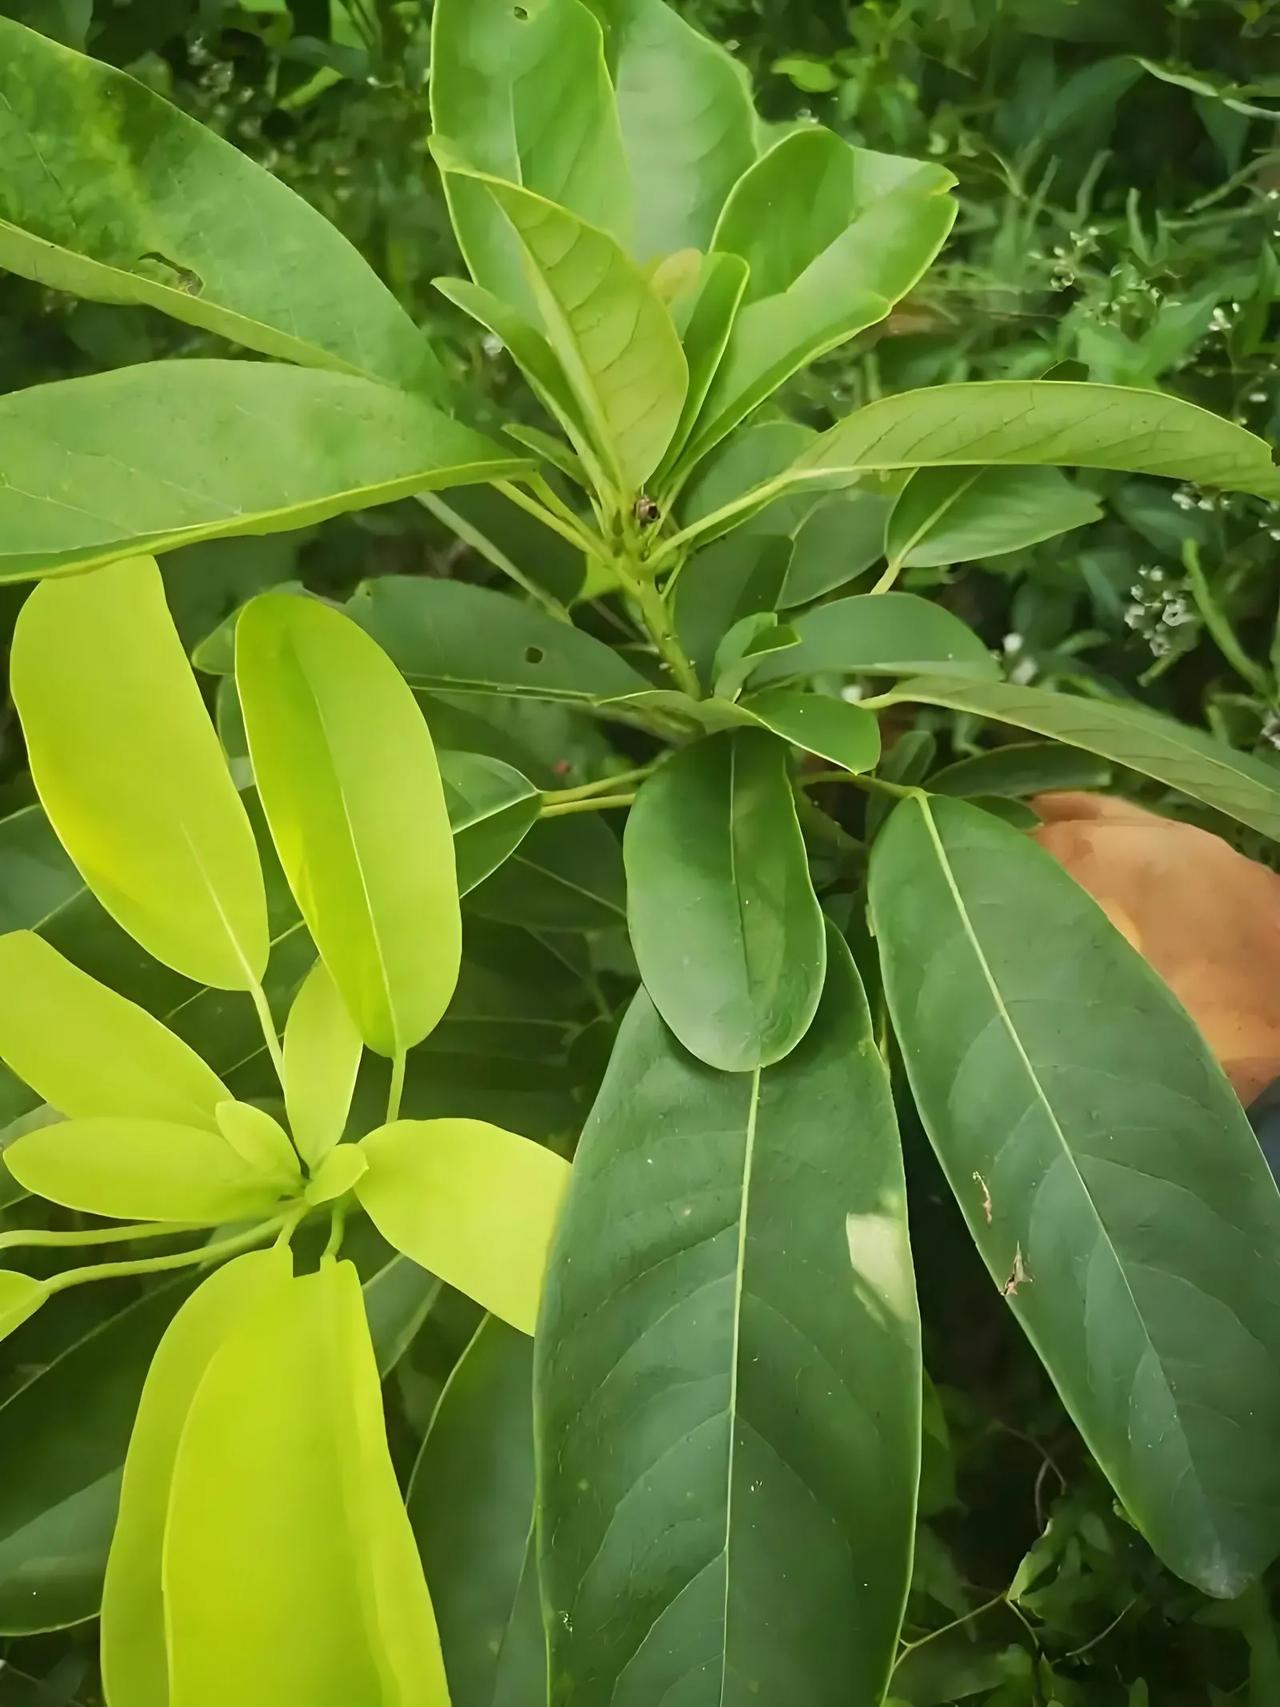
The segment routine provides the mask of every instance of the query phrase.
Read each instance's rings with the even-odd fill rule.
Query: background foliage
[[[936,159],[960,177],[961,222],[927,284],[883,326],[797,380],[785,403],[816,426],[881,393],[948,380],[1039,375],[1070,363],[1081,377],[1173,389],[1276,439],[1280,430],[1280,129],[1280,39],[1280,7],[1266,0],[877,0],[852,7],[826,0],[689,0],[682,13],[735,48],[756,78],[765,112],[778,123],[817,117],[865,146]],[[921,1134],[906,1131],[929,1373],[925,1486],[906,1656],[894,1690],[917,1707],[956,1701],[1138,1707],[1280,1700],[1280,1647],[1265,1593],[1212,1604],[1162,1571],[1127,1525],[979,1268]],[[424,135],[430,16],[428,0],[6,0],[0,10],[135,73],[278,173],[343,228],[435,337],[477,422],[516,406],[521,392],[500,352],[429,289],[431,278],[459,269]],[[1280,744],[1275,566],[1280,513],[1124,476],[1095,476],[1103,519],[1061,541],[953,570],[909,570],[904,586],[933,591],[1008,655],[1014,679],[1132,692],[1266,754]],[[620,854],[608,828],[590,819],[601,840],[586,871],[568,871],[554,821],[542,826],[521,854],[523,882],[541,877],[542,934],[522,930],[498,880],[480,889],[474,957],[421,1097],[551,1135],[580,1120],[599,1080],[622,978]],[[193,649],[253,590],[294,577],[335,593],[385,571],[487,580],[491,571],[428,511],[408,502],[295,535],[203,546],[165,559],[165,578],[183,637]],[[0,277],[0,390],[205,347],[200,336],[142,311],[79,302]],[[554,707],[523,705],[518,722],[473,698],[432,707],[441,743],[509,757],[537,782],[571,787],[614,763],[596,726]],[[441,1384],[476,1320],[463,1299],[436,1306],[391,1380],[393,1430],[406,1474]],[[97,1702],[92,1639],[74,1631],[13,1642],[0,1675],[0,1707]],[[0,781],[7,810],[26,798],[20,742],[7,694],[0,712]],[[18,1390],[64,1348],[19,1335],[0,1398]],[[504,1064],[478,1093],[468,1064],[481,1034]],[[936,715],[938,734],[962,754],[971,743],[965,721]],[[605,927],[588,965],[564,925]],[[0,636],[6,641],[21,593],[0,590]],[[248,1058],[236,1070],[248,1094],[263,1065]],[[0,1554],[17,1518],[0,1497]],[[371,1246],[368,1285],[378,1285],[386,1257]]]

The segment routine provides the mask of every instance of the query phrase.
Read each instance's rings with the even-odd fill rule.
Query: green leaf
[[[673,318],[678,329],[689,370],[689,384],[677,427],[654,477],[655,486],[662,487],[692,431],[725,352],[746,285],[748,269],[740,257],[727,254],[709,254],[702,257],[697,281],[690,293],[673,304]],[[658,0],[663,12],[674,19],[676,15]]]
[[[539,1144],[479,1120],[444,1119],[424,1121],[397,1121],[376,1130],[360,1142],[370,1168],[355,1187],[359,1201],[385,1239],[410,1258],[525,1333],[533,1333],[548,1249],[570,1171],[567,1161]]]
[[[789,134],[746,172],[729,197],[717,227],[712,248],[741,255],[751,269],[746,298],[681,463],[691,467],[794,372],[887,316],[894,304],[914,286],[938,252],[954,221],[957,206],[947,192],[956,180],[943,168],[855,149],[821,127],[809,127]]]
[[[881,492],[857,490],[819,502],[797,529],[785,581],[777,602],[780,611],[811,602],[863,575],[884,555],[885,529],[895,500]],[[774,506],[768,506],[758,521],[770,514]]]
[[[592,1707],[665,1701],[705,1707],[728,1701],[839,1707],[880,1701],[894,1655],[908,1580],[919,1461],[920,1349],[901,1160],[886,1071],[875,1047],[869,1014],[847,948],[833,935],[826,992],[809,1034],[785,1063],[756,1074],[718,1074],[698,1064],[672,1039],[642,991],[624,1022],[606,1079],[578,1149],[535,1344],[540,1566],[550,1653],[550,1697]]]
[[[283,1194],[301,1189],[302,1179],[298,1156],[283,1128],[269,1113],[251,1104],[229,1099],[220,1103],[216,1111],[218,1130],[232,1150],[248,1168]]]
[[[134,1707],[169,1707],[168,1670],[161,1564],[170,1491],[181,1435],[198,1388],[218,1350],[236,1324],[292,1276],[292,1263],[286,1248],[277,1248],[243,1255],[212,1274],[184,1302],[164,1334],[148,1371],[125,1459],[118,1514],[103,1585],[101,1657],[107,1699]]]
[[[121,1470],[140,1394],[157,1345],[191,1283],[185,1278],[127,1303],[23,1371],[22,1383],[0,1403],[0,1449],[7,1472],[0,1480],[0,1632],[22,1634],[60,1628],[94,1617],[99,1609],[103,1575],[115,1520]]]
[[[0,266],[42,284],[100,302],[146,305],[251,349],[289,361],[336,369],[439,394],[443,375],[422,334],[357,252],[323,216],[238,149],[143,85],[107,65],[67,50],[16,24],[0,18],[0,153],[7,165],[0,193]]]
[[[177,1452],[164,1540],[162,1580],[168,1642],[170,1699],[195,1707],[267,1707],[444,1707],[448,1697],[432,1609],[389,1456],[378,1377],[356,1271],[350,1263],[325,1262],[316,1273],[284,1280],[231,1331],[195,1394]]]
[[[796,421],[782,418],[753,422],[733,433],[701,464],[680,497],[679,511],[682,525],[693,526],[790,469],[816,437],[814,430]],[[818,501],[812,493],[785,496],[763,507],[734,531],[793,536]]]
[[[720,209],[733,184],[754,160],[756,123],[747,75],[725,50],[702,35],[661,0],[587,0],[605,28],[605,48],[615,87],[622,137],[635,205],[634,254],[641,260],[709,246]]]
[[[932,387],[896,394],[866,405],[819,437],[783,478],[789,484],[840,472],[882,469],[1003,464],[1027,466],[1080,466],[1137,472],[1249,491],[1273,475],[1271,455],[1266,443],[1241,427],[1177,397],[1158,392],[1069,381],[1007,380]]]
[[[307,926],[367,1046],[392,1057],[421,1041],[440,1019],[456,985],[460,955],[460,922],[452,838],[431,737],[412,695],[388,656],[347,616],[318,603],[266,594],[246,606],[237,628],[236,677],[258,786],[277,851]]]
[[[5,1338],[37,1311],[50,1295],[46,1282],[12,1270],[0,1269],[0,1341]]]
[[[730,702],[737,698],[745,681],[762,658],[775,652],[788,649],[797,643],[795,633],[788,627],[780,627],[775,611],[765,611],[742,616],[720,639],[712,663],[713,696]]]
[[[573,213],[522,188],[486,177],[480,181],[513,226],[527,259],[527,272],[548,336],[596,449],[621,496],[640,492],[673,438],[688,390],[689,368],[671,317],[641,270],[607,233],[577,218]]]
[[[607,929],[623,923],[626,917],[626,886],[621,847],[615,835],[597,816],[571,816],[547,818],[535,824],[513,854],[469,895],[469,910],[489,919],[552,932]]]
[[[531,1341],[495,1317],[487,1317],[448,1378],[410,1479],[406,1501],[438,1617],[453,1707],[523,1707],[545,1696],[546,1659],[533,1546],[534,1462]]]
[[[752,674],[753,685],[821,673],[852,674],[907,674],[921,668],[962,677],[994,676],[998,667],[980,638],[944,607],[906,592],[856,595],[815,607],[790,621],[800,643],[773,659],[764,660]]]
[[[438,0],[433,17],[430,102],[432,130],[455,146],[473,168],[542,195],[627,243],[632,225],[627,172],[614,93],[606,69],[601,28],[589,9],[577,0],[531,0],[518,8],[506,0]],[[446,171],[443,181],[455,232],[473,279],[508,304],[532,309],[518,242],[503,214],[474,177]]]
[[[788,774],[786,747],[765,731],[746,729],[718,734],[675,752],[641,787],[624,836],[630,934],[645,988],[680,1041],[700,1059],[727,1072],[742,1072],[781,1060],[795,1047],[810,1026],[821,993],[826,957],[822,915],[814,895]]]
[[[93,1116],[144,1117],[215,1128],[214,1110],[228,1095],[226,1088],[199,1056],[149,1013],[92,979],[31,931],[15,931],[0,938],[0,1056],[15,1074],[62,1114],[74,1118]]]
[[[959,801],[915,798],[896,808],[872,855],[871,904],[890,1006],[917,1104],[979,1250],[1131,1518],[1168,1565],[1208,1594],[1233,1597],[1276,1556],[1280,1478],[1274,1447],[1280,1423],[1280,1302],[1274,1256],[1280,1241],[1280,1193],[1225,1077],[1171,992],[1077,885],[1023,834]]]
[[[1147,775],[1272,837],[1280,840],[1280,771],[1268,762],[1230,748],[1208,736],[1139,707],[995,682],[983,683],[919,677],[893,688],[892,700],[936,705],[991,719],[1061,741]]]
[[[922,468],[911,476],[898,498],[887,525],[884,553],[893,564],[903,567],[929,567],[959,563],[1015,551],[1099,519],[1104,511],[1095,496],[1072,485],[1056,468]]]
[[[0,435],[6,446],[6,485],[0,489],[0,581],[31,579],[61,571],[90,568],[144,551],[159,552],[207,539],[285,531],[425,490],[506,477],[531,465],[450,418],[421,398],[354,376],[264,363],[202,359],[151,363],[39,386],[0,397]]]
[[[291,1133],[301,1156],[313,1170],[340,1141],[346,1124],[362,1052],[362,1039],[323,960],[317,960],[303,981],[290,1008],[284,1034],[284,1088]]]
[[[879,760],[881,748],[879,726],[872,713],[846,701],[825,695],[780,689],[753,696],[743,708],[784,740],[855,773],[873,770]]]
[[[505,594],[455,581],[389,576],[362,583],[348,604],[349,613],[387,652],[413,687],[461,693],[497,693],[576,703],[641,691],[650,684],[604,643]]]
[[[32,776],[58,837],[104,907],[154,957],[199,983],[223,989],[249,990],[265,972],[268,939],[263,880],[252,832],[167,609],[159,570],[150,559],[132,559],[90,575],[43,583],[26,600],[14,631],[11,686],[25,735]]]
[[[681,570],[674,590],[673,613],[678,636],[706,687],[712,684],[715,657],[723,637],[740,621],[754,614],[773,611],[784,589],[793,546],[787,537],[734,534],[699,553]]]
[[[27,1190],[69,1208],[122,1221],[151,1220],[209,1226],[232,1220],[262,1220],[277,1212],[282,1188],[244,1161],[219,1133],[158,1120],[126,1118],[91,1118],[64,1121],[21,1136],[5,1147],[6,1168]]]
[[[439,756],[443,786],[453,834],[460,895],[466,895],[511,856],[539,817],[540,793],[520,772],[498,760],[481,754],[442,752]]]
[[[312,1174],[305,1191],[305,1200],[311,1207],[330,1203],[350,1192],[367,1171],[368,1161],[356,1145],[346,1144],[331,1150]]]
[[[928,785],[931,792],[963,797],[978,795],[1016,798],[1054,790],[1101,790],[1110,787],[1114,768],[1108,763],[1050,741],[1008,744],[958,761],[931,775]]]

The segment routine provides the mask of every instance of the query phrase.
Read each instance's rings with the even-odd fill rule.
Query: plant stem
[[[622,808],[630,806],[636,798],[635,791],[610,795],[599,795],[576,800],[563,801],[543,807],[540,816],[549,817]]]
[[[697,674],[675,633],[668,606],[653,581],[631,577],[619,564],[618,573],[638,609],[645,626],[678,687],[692,698],[700,699],[704,696]]]
[[[42,1229],[18,1229],[0,1235],[0,1250],[22,1247],[48,1247],[59,1248],[119,1243],[151,1238],[180,1237],[204,1230],[208,1224],[164,1223],[144,1222],[113,1227],[70,1231],[54,1231]]]
[[[401,1049],[392,1059],[386,1118],[386,1123],[390,1124],[399,1118],[406,1068],[406,1053]]]
[[[603,542],[583,529],[576,521],[570,525],[532,496],[522,490],[515,482],[503,480],[494,483],[496,489],[512,502],[539,520],[543,525],[556,532],[579,549],[592,556],[607,557],[609,553]]]
[[[305,1213],[305,1207],[301,1207],[224,1240],[189,1251],[151,1258],[141,1258],[116,1263],[92,1265],[65,1271],[45,1282],[50,1293],[94,1281],[159,1272],[221,1260],[253,1247],[278,1230],[283,1235],[297,1225]]]
[[[890,591],[900,575],[903,565],[900,560],[891,560],[884,571],[870,590],[871,595],[881,594]]]
[[[595,782],[561,790],[543,791],[543,801],[557,804],[587,799],[641,782],[651,774],[656,765],[656,761],[646,765],[612,775]]]
[[[564,606],[515,564],[488,536],[473,526],[434,493],[419,493],[417,498],[420,504],[439,519],[450,531],[513,581],[550,616],[561,622],[570,623],[572,619]]]
[[[249,991],[254,1004],[269,1055],[282,1089],[285,1083],[284,1059],[273,1017],[264,991],[261,985],[255,982]]]
[[[899,784],[871,776],[857,775],[841,769],[803,775],[799,780],[800,786],[806,788],[819,784],[836,782],[848,784],[871,793],[882,793],[898,798],[911,798],[924,793],[918,787]]]
[[[347,1205],[345,1199],[339,1199],[333,1206],[331,1213],[331,1224],[329,1236],[321,1259],[336,1259],[341,1249],[344,1235],[347,1212]]]

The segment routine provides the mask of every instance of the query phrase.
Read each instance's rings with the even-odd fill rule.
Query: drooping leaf
[[[1053,742],[1012,743],[961,759],[929,776],[929,791],[961,797],[979,795],[1015,798],[1055,790],[1102,790],[1110,786],[1114,768],[1106,761]]]
[[[551,932],[600,930],[622,924],[626,917],[626,884],[621,845],[611,830],[596,815],[545,818],[533,826],[512,856],[469,894],[469,910],[485,918]]]
[[[0,1478],[0,1632],[16,1635],[61,1628],[96,1616],[116,1512],[121,1470],[138,1401],[155,1349],[191,1283],[185,1278],[130,1300],[26,1371],[22,1382],[0,1405],[0,1445],[7,1474]]]
[[[627,243],[631,229],[631,203],[615,98],[606,68],[600,24],[579,0],[531,0],[517,8],[505,0],[439,0],[433,14],[430,99],[432,128],[478,170],[548,198]],[[478,181],[460,173],[445,173],[445,190],[458,243],[475,281],[507,304],[529,310],[534,308],[512,227]]]
[[[887,525],[883,554],[900,567],[948,565],[1018,550],[1099,519],[1103,510],[1095,496],[1069,483],[1057,468],[992,467],[988,468],[922,468],[913,474],[898,497]]]
[[[44,583],[29,594],[14,631],[11,678],[36,788],[60,840],[105,909],[158,960],[204,985],[244,991],[260,979],[266,966],[268,936],[263,881],[253,834],[167,609],[156,563],[138,557],[88,575]]]
[[[277,1210],[282,1188],[242,1159],[220,1133],[163,1121],[116,1117],[68,1120],[25,1134],[5,1147],[6,1168],[27,1190],[71,1209],[124,1221],[150,1220],[210,1226],[226,1221],[267,1219]]]
[[[356,376],[256,362],[205,359],[151,363],[39,386],[0,397],[0,434],[6,446],[6,485],[0,488],[0,582],[102,565],[139,552],[161,552],[207,539],[284,531],[426,490],[510,476],[531,464],[483,438],[420,398]]]
[[[784,745],[761,729],[720,733],[675,752],[642,786],[629,817],[624,844],[631,941],[648,994],[676,1035],[698,1058],[727,1072],[742,1072],[778,1061],[797,1045],[810,1025],[821,993],[825,963],[825,937],[796,815]]]
[[[664,0],[587,0],[605,27],[605,48],[615,88],[623,142],[635,205],[634,253],[641,261],[687,249],[707,250],[721,206],[734,183],[754,160],[756,121],[747,77],[727,52],[688,24]]]
[[[919,1450],[919,1341],[901,1162],[886,1073],[873,1043],[870,1018],[847,948],[833,939],[825,998],[808,1035],[786,1062],[757,1074],[717,1074],[698,1063],[668,1034],[643,991],[627,1016],[603,1087],[580,1143],[535,1342],[535,1423],[539,1440],[540,1563],[550,1655],[550,1697],[591,1707],[678,1700],[686,1707],[755,1701],[833,1707],[880,1701],[893,1660],[909,1572]]]
[[[341,1139],[346,1123],[362,1052],[362,1039],[324,962],[318,959],[303,981],[290,1008],[284,1034],[284,1087],[291,1134],[304,1160],[313,1170]]]
[[[170,1702],[161,1563],[170,1490],[181,1434],[197,1390],[219,1348],[235,1325],[292,1275],[292,1262],[284,1247],[245,1254],[211,1274],[182,1305],[165,1332],[147,1373],[125,1460],[118,1515],[103,1583],[101,1655],[105,1695],[112,1707],[167,1707]]]
[[[264,1301],[233,1328],[196,1392],[177,1450],[162,1561],[171,1700],[195,1707],[224,1707],[231,1701],[262,1707],[447,1707],[448,1695],[432,1609],[389,1455],[378,1378],[356,1272],[351,1264],[328,1261],[315,1274],[280,1280]]]
[[[324,605],[266,594],[246,606],[237,629],[236,675],[257,783],[279,857],[312,936],[366,1045],[388,1057],[401,1053],[428,1034],[442,1015],[456,984],[460,954],[460,922],[452,838],[431,737],[412,695],[390,659],[354,621]]]
[[[419,329],[338,230],[285,185],[211,130],[131,77],[0,17],[0,153],[7,165],[0,189],[0,265],[46,286],[101,302],[145,305],[270,356],[359,374],[437,395],[443,388],[442,372]]]
[[[298,1156],[282,1126],[266,1111],[252,1104],[229,1099],[219,1103],[216,1113],[218,1130],[228,1145],[247,1167],[282,1193],[300,1190],[302,1182]]]
[[[818,673],[853,674],[909,674],[920,667],[914,660],[928,659],[927,669],[966,678],[995,676],[998,668],[980,637],[943,607],[911,593],[860,594],[815,607],[789,622],[800,643],[775,658],[763,660],[752,675],[752,686]]]
[[[545,1696],[546,1659],[533,1546],[534,1462],[531,1341],[495,1317],[487,1317],[451,1373],[429,1427],[409,1484],[407,1505],[437,1613],[453,1707],[522,1707]]]
[[[390,576],[363,583],[350,600],[349,613],[379,642],[412,686],[458,693],[497,693],[568,702],[605,698],[643,690],[649,683],[610,648],[588,634],[501,593],[455,581]]]
[[[45,1282],[14,1270],[0,1269],[0,1340],[4,1339],[39,1309],[49,1295]]]
[[[874,846],[870,895],[890,1006],[920,1112],[981,1253],[1131,1518],[1170,1567],[1209,1594],[1232,1597],[1277,1554],[1280,1475],[1273,1448],[1280,1421],[1280,1193],[1225,1077],[1175,997],[1083,891],[1024,835],[959,801],[915,798],[899,806]]]
[[[777,688],[750,698],[743,708],[782,739],[855,773],[874,769],[880,757],[881,743],[878,723],[872,713],[846,701],[826,695]]]
[[[525,1333],[533,1333],[548,1249],[570,1170],[564,1159],[539,1144],[479,1120],[395,1121],[366,1136],[359,1145],[370,1166],[355,1188],[360,1202],[386,1240],[422,1266]]]
[[[751,269],[746,298],[680,464],[690,468],[795,371],[884,317],[918,280],[943,244],[955,217],[951,174],[941,167],[853,149],[828,130],[812,126],[788,134],[742,176],[723,209],[712,247],[743,256]]]
[[[482,754],[442,752],[438,757],[454,841],[460,895],[466,895],[514,853],[539,816],[540,792],[514,768]]]
[[[1280,838],[1280,771],[1262,759],[1235,750],[1209,736],[1139,707],[995,682],[972,683],[921,677],[894,687],[893,697],[909,703],[934,704],[988,718],[1061,741],[1147,775],[1274,838]]]
[[[0,937],[0,1058],[43,1099],[67,1117],[105,1116],[142,1117],[215,1128],[214,1109],[229,1095],[224,1085],[198,1055],[149,1013],[86,975],[33,932],[22,930]]]

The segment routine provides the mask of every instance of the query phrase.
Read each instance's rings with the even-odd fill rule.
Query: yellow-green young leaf
[[[266,594],[250,602],[238,620],[236,675],[255,775],[277,852],[308,928],[366,1045],[391,1057],[421,1041],[435,1027],[453,994],[460,964],[461,926],[452,836],[431,736],[409,688],[386,654],[349,618],[322,604]]]
[[[0,937],[0,1059],[38,1095],[67,1117],[132,1116],[214,1127],[214,1108],[230,1094],[217,1076],[190,1047],[153,1016],[86,974],[33,932],[23,930]]]
[[[171,1704],[186,1707],[449,1707],[434,1616],[388,1452],[379,1386],[358,1280],[353,1265],[328,1261],[314,1274],[282,1282],[230,1333],[198,1389],[179,1445],[167,1518],[162,1565]]]
[[[103,907],[155,958],[200,984],[243,991],[260,979],[267,964],[268,932],[263,881],[253,834],[165,602],[162,578],[153,560],[135,557],[90,575],[43,583],[30,594],[18,617],[12,647],[11,682],[37,791],[60,840]]]
[[[250,1104],[228,1099],[219,1103],[216,1112],[217,1128],[237,1156],[253,1171],[284,1193],[301,1184],[301,1171],[298,1156],[280,1124],[267,1112]]]
[[[367,1173],[368,1161],[363,1151],[356,1145],[340,1145],[330,1151],[315,1171],[305,1191],[305,1201],[313,1207],[331,1202],[347,1193]]]
[[[242,345],[286,360],[337,368],[433,392],[441,389],[440,367],[413,321],[338,230],[276,178],[205,126],[131,77],[0,18],[0,156],[6,163],[0,186],[0,266],[43,284],[100,302],[144,304]]]
[[[362,1051],[362,1040],[324,962],[317,960],[296,994],[287,1019],[284,1037],[284,1085],[287,1111],[293,1138],[303,1159],[314,1168],[339,1141],[345,1127]]]
[[[393,1122],[368,1135],[360,1144],[370,1168],[356,1186],[358,1199],[385,1238],[413,1260],[527,1334],[534,1331],[548,1249],[571,1170],[566,1160],[532,1141],[483,1122],[464,1118]]]
[[[17,1138],[3,1153],[8,1171],[29,1191],[68,1208],[124,1221],[147,1220],[205,1225],[265,1218],[274,1211],[282,1192],[242,1160],[220,1134],[205,1129],[152,1120],[103,1118],[63,1121]]]
[[[190,1406],[213,1357],[233,1326],[293,1274],[289,1252],[282,1247],[246,1254],[214,1272],[183,1305],[164,1334],[147,1374],[125,1461],[118,1514],[103,1589],[101,1654],[104,1688],[109,1707],[170,1707],[161,1569],[165,1524],[175,1461]]]
[[[48,1295],[48,1288],[45,1282],[13,1270],[0,1270],[0,1341],[15,1330],[44,1303]]]

